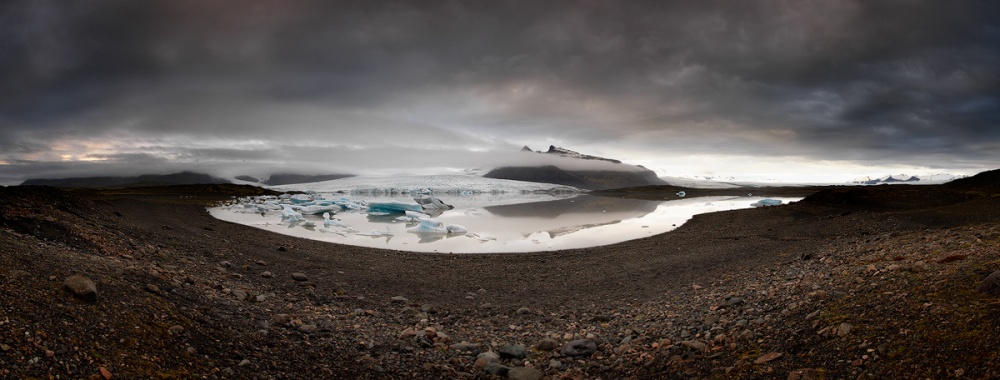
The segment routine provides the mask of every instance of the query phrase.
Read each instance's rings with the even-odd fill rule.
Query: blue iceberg
[[[368,212],[371,213],[383,214],[398,213],[405,213],[406,211],[419,212],[423,213],[423,208],[418,204],[411,204],[400,202],[392,201],[390,202],[373,202],[368,204]]]
[[[775,206],[783,204],[781,200],[769,199],[763,199],[759,201],[751,204],[752,207],[758,207]]]

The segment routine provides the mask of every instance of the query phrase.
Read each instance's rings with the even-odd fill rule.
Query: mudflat
[[[473,255],[400,252],[303,240],[213,219],[204,208],[211,203],[266,190],[228,185],[182,186],[112,191],[68,190],[31,186],[0,189],[0,377],[127,378],[747,378],[991,378],[1000,376],[1000,343],[990,338],[1000,331],[998,298],[982,285],[1000,266],[1000,179],[996,170],[944,185],[813,188],[794,190],[813,194],[791,205],[698,215],[673,232],[607,246],[551,252]],[[613,196],[655,198],[676,188],[614,190]],[[93,281],[95,294],[81,294],[66,282],[73,275]]]

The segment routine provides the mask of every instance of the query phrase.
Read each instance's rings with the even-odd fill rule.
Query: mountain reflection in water
[[[397,215],[371,215],[362,211],[341,211],[332,217],[351,228],[323,228],[323,218],[306,214],[306,222],[293,225],[280,222],[280,213],[264,213],[245,211],[241,206],[210,208],[212,215],[220,219],[299,237],[352,245],[408,251],[463,253],[523,252],[557,250],[605,245],[666,232],[676,228],[695,214],[749,207],[762,197],[717,197],[687,198],[664,201],[653,201],[580,195],[569,198],[547,195],[527,196],[519,194],[516,199],[505,199],[501,196],[440,196],[443,202],[456,206],[434,218],[443,223],[464,226],[469,232],[465,234],[418,233],[408,232],[415,224],[396,221]],[[350,196],[354,201],[381,202],[390,200],[412,202],[407,196]],[[782,198],[785,203],[798,199]],[[311,222],[316,226],[306,228]]]

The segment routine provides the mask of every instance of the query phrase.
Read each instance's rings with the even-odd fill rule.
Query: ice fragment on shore
[[[752,207],[757,207],[774,206],[781,205],[782,201],[781,200],[769,199],[763,199],[759,201],[751,204]]]

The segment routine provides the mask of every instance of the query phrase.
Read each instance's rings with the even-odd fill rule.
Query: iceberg
[[[769,199],[763,199],[759,201],[751,204],[752,207],[761,207],[774,206],[781,205],[782,201],[781,200]]]
[[[287,221],[292,223],[304,220],[302,214],[297,212],[289,205],[284,205],[281,214],[281,218],[282,222]]]
[[[407,230],[407,232],[421,234],[463,234],[467,233],[467,229],[463,226],[452,224],[446,225],[442,222],[438,220],[430,218],[426,218],[424,219],[420,219],[420,224]]]
[[[325,213],[334,212],[340,209],[340,206],[330,205],[311,205],[302,207],[297,210],[302,214],[311,215],[317,215]]]
[[[453,206],[443,203],[440,199],[428,196],[414,197],[414,201],[419,204],[422,208],[424,210],[432,211],[437,210],[449,210],[453,208]]]
[[[410,204],[394,201],[389,202],[373,202],[368,204],[368,213],[375,213],[383,214],[392,213],[404,213],[408,211],[418,212],[423,213],[423,208],[418,204]]]
[[[334,227],[338,227],[349,228],[349,226],[344,224],[337,220],[331,219],[329,213],[324,213],[323,215],[324,223],[324,227],[328,228],[332,226]]]

